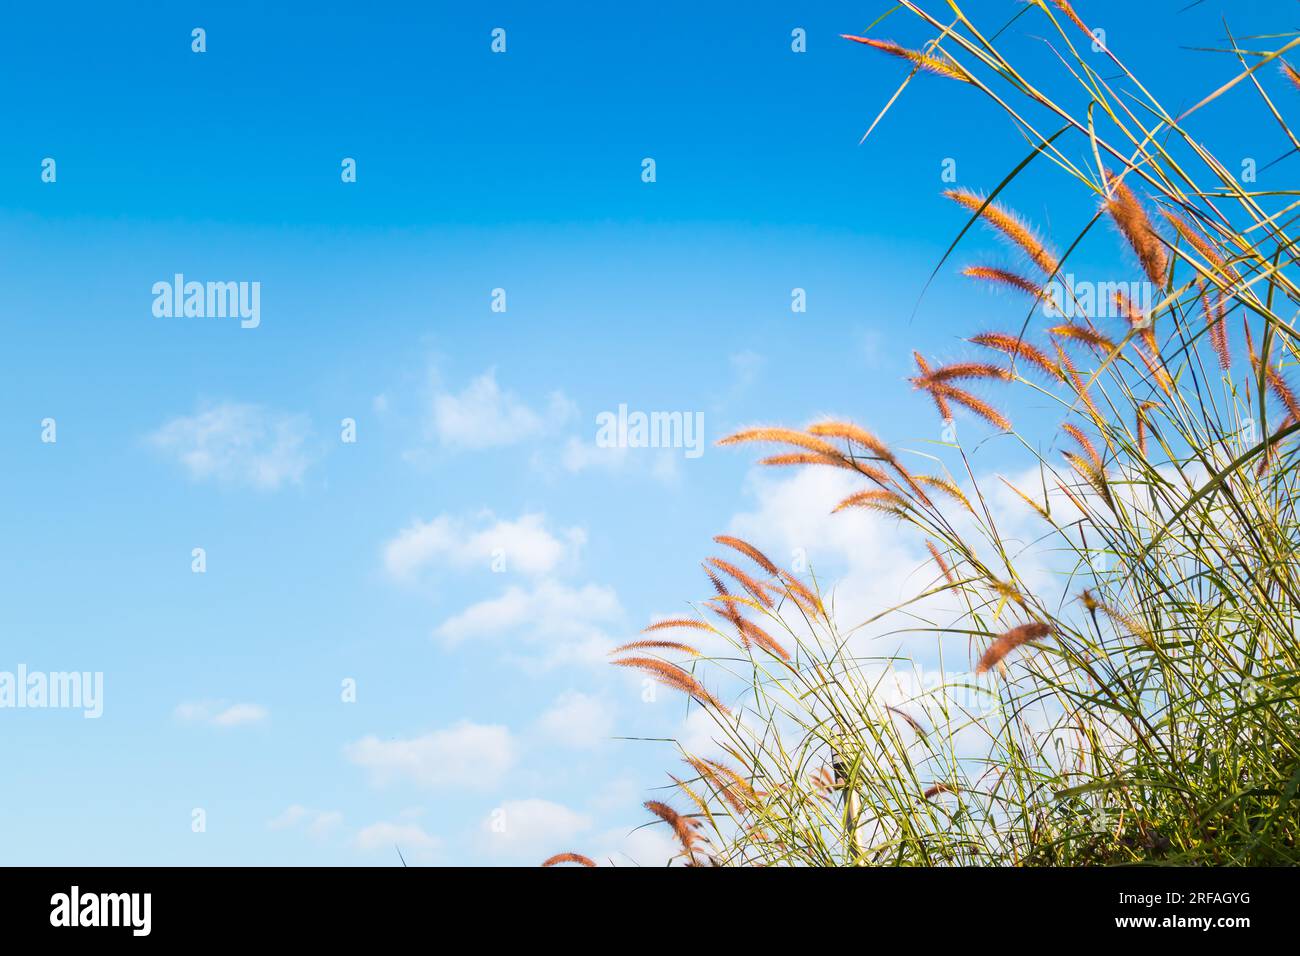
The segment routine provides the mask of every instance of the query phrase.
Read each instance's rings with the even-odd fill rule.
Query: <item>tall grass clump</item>
[[[950,85],[953,97],[992,99],[1029,143],[1028,159],[990,192],[949,191],[955,223],[985,227],[1011,245],[1018,269],[973,262],[963,270],[970,281],[999,289],[1008,311],[1005,326],[969,330],[969,357],[943,362],[917,352],[911,384],[944,422],[968,418],[981,443],[1025,464],[1013,478],[981,473],[955,438],[923,453],[888,445],[870,428],[844,420],[744,429],[719,444],[763,447],[766,467],[835,469],[858,487],[826,510],[872,513],[903,526],[929,555],[917,594],[860,622],[838,620],[834,593],[783,567],[749,541],[723,534],[703,568],[712,594],[682,617],[655,622],[613,660],[678,692],[711,723],[715,749],[706,755],[684,750],[665,793],[646,803],[649,823],[666,827],[687,865],[1075,865],[1136,863],[1262,865],[1300,862],[1300,638],[1300,534],[1296,461],[1300,408],[1290,371],[1297,361],[1296,194],[1245,185],[1195,137],[1203,109],[1223,96],[1261,97],[1283,146],[1300,147],[1284,116],[1300,109],[1300,80],[1282,58],[1300,44],[1300,34],[1226,40],[1237,74],[1175,117],[1093,34],[1069,2],[1032,0],[1019,13],[1060,57],[1063,107],[1003,57],[994,39],[949,2],[946,21],[900,0],[934,37],[915,51],[878,37],[847,37],[896,59],[907,80]],[[1048,161],[1060,170],[1062,187],[1090,192],[1095,212],[1074,240],[1056,243],[1015,211],[1008,199],[1021,169]],[[1058,281],[1082,238],[1100,222],[1097,240],[1115,244],[1114,289],[1083,302]],[[861,635],[880,624],[929,642],[941,680],[897,692],[908,661],[873,654]],[[1048,406],[1054,425],[1017,431],[1015,418]],[[1149,283],[1149,304],[1126,295],[1130,281]],[[1009,520],[1031,534],[1008,535]]]

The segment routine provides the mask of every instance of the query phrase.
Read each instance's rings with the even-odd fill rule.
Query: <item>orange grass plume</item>
[[[1026,643],[1043,639],[1051,632],[1051,628],[1043,622],[1031,622],[1013,628],[996,638],[980,659],[976,668],[976,674],[983,674],[998,664],[1013,651]]]

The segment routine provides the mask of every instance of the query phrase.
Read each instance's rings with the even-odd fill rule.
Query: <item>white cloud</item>
[[[269,716],[267,709],[259,705],[253,704],[235,704],[220,711],[212,717],[212,723],[217,726],[229,727],[261,722]]]
[[[432,430],[442,445],[452,447],[479,449],[506,446],[542,437],[572,417],[575,406],[560,392],[554,392],[549,396],[546,407],[539,412],[532,409],[511,392],[503,390],[497,383],[494,370],[489,370],[473,380],[461,393],[438,392],[432,399]]]
[[[757,381],[767,363],[764,357],[750,350],[745,350],[728,356],[728,361],[735,379],[732,389],[733,396],[746,390]]]
[[[449,728],[408,739],[382,740],[372,735],[345,746],[345,754],[351,762],[366,769],[375,785],[384,786],[403,780],[428,789],[448,788],[485,789],[496,786],[514,764],[517,748],[508,728],[498,725],[484,725],[462,721]]]
[[[592,793],[588,800],[588,805],[595,811],[605,813],[612,811],[624,812],[630,807],[638,806],[644,799],[642,782],[634,776],[626,772],[619,776],[603,780]]]
[[[442,842],[438,837],[428,834],[419,824],[409,823],[378,822],[360,829],[352,842],[359,850],[370,852],[379,850],[394,853],[400,852],[403,859],[427,861],[432,858],[442,846]]]
[[[280,815],[268,822],[268,827],[273,830],[285,830],[303,828],[308,835],[314,838],[322,838],[335,830],[342,823],[343,815],[338,811],[326,811],[314,810],[298,804],[290,806]]]
[[[227,728],[263,722],[269,717],[268,709],[260,705],[249,703],[240,703],[230,704],[220,701],[195,701],[179,704],[173,713],[177,718],[188,723],[200,723],[210,726]]]
[[[732,518],[731,532],[763,549],[772,560],[792,571],[795,558],[803,556],[814,573],[842,634],[872,617],[910,600],[939,581],[940,572],[925,547],[926,538],[919,530],[892,517],[859,508],[831,514],[836,503],[867,485],[849,473],[827,468],[809,468],[779,480],[762,471],[751,474],[749,488],[756,500],[755,508]],[[1060,583],[1052,577],[1050,544],[1039,541],[1048,526],[995,475],[980,477],[979,485],[1015,563],[1017,574],[1029,587],[1048,597]],[[935,633],[905,634],[898,628],[963,619],[969,611],[951,595],[944,592],[909,604],[905,614],[893,615],[854,633],[853,642],[859,651],[870,638],[887,635],[888,645],[874,644],[874,654],[900,649],[926,667],[938,662],[930,657],[938,642]],[[978,533],[971,534],[974,520],[955,504],[940,502],[955,527],[971,541],[979,540]],[[1022,490],[1041,499],[1039,473],[1034,468],[1008,479]],[[1053,510],[1062,509],[1058,520],[1067,521],[1068,498],[1057,492],[1052,499]],[[957,660],[953,657],[944,665],[951,668]]]
[[[613,829],[600,833],[593,843],[593,852],[586,854],[600,865],[609,860],[620,866],[664,867],[682,851],[666,826],[648,826],[625,830]]]
[[[536,864],[554,853],[567,851],[580,853],[588,857],[599,866],[662,867],[681,855],[681,848],[669,829],[661,825],[640,826],[631,824],[622,828],[613,828],[591,832],[585,826],[580,830],[560,833],[567,842],[558,839],[548,842],[537,840],[530,846],[517,848],[513,851],[521,863]],[[635,807],[645,795],[638,789],[617,810],[626,811],[630,805]]]
[[[566,691],[554,703],[538,720],[538,729],[547,737],[565,746],[581,749],[595,748],[608,741],[613,732],[614,723],[612,710],[606,700],[574,691]]]
[[[560,462],[564,470],[572,474],[577,474],[591,470],[611,474],[639,472],[647,474],[656,481],[670,485],[680,481],[683,452],[679,449],[654,448],[600,447],[593,441],[587,442],[571,436],[566,442],[561,453]]]
[[[573,840],[591,827],[591,820],[586,816],[558,803],[536,798],[505,802],[492,812],[482,823],[487,845],[492,852],[538,863],[551,854],[571,850]]]
[[[566,470],[572,473],[578,473],[591,469],[595,469],[610,472],[622,470],[626,466],[630,448],[617,446],[605,447],[598,446],[593,442],[585,442],[576,437],[571,437],[566,440],[561,459],[561,463]]]
[[[586,533],[581,527],[572,527],[553,534],[546,526],[545,515],[526,514],[513,521],[496,519],[488,512],[480,517],[480,525],[486,519],[488,525],[475,528],[469,522],[444,514],[425,522],[417,520],[384,545],[384,562],[389,573],[398,578],[408,578],[425,566],[435,564],[463,569],[476,566],[487,569],[500,559],[502,569],[530,575],[546,574],[556,570],[563,563],[574,560],[586,541]]]
[[[611,589],[591,584],[576,588],[553,581],[543,581],[528,590],[514,585],[497,597],[474,604],[442,623],[434,634],[452,647],[472,638],[489,638],[512,634],[527,643],[545,645],[547,663],[564,661],[590,661],[602,658],[613,645],[601,626],[621,617],[622,611],[616,595]]]
[[[268,822],[268,827],[274,830],[288,829],[294,827],[309,815],[310,811],[302,805],[295,804],[289,806],[285,811],[275,818]]]
[[[195,481],[212,480],[223,484],[247,486],[263,490],[274,490],[283,484],[300,482],[311,460],[303,447],[311,429],[307,417],[272,411],[256,405],[227,402],[203,408],[193,415],[171,419],[146,439],[156,448],[176,458]]]
[[[893,532],[897,525],[896,520],[862,509],[831,513],[836,503],[864,486],[864,481],[850,473],[827,468],[805,468],[790,476],[773,479],[768,472],[750,473],[749,486],[757,506],[732,518],[731,529],[747,539],[764,539],[777,563],[789,566],[800,548],[813,561],[819,557],[847,564],[868,559],[877,564],[892,563],[893,554],[877,555],[882,544],[892,549],[898,536]]]
[[[695,756],[710,759],[717,759],[727,756],[718,739],[726,740],[726,736],[712,716],[702,708],[693,708],[682,723],[676,738],[683,750]]]
[[[756,508],[733,517],[730,532],[764,550],[775,563],[797,572],[796,561],[802,557],[808,564],[800,573],[815,572],[829,607],[833,596],[837,622],[843,627],[855,626],[871,615],[896,605],[923,589],[933,572],[921,535],[893,518],[861,508],[831,514],[837,502],[866,486],[851,474],[828,468],[806,468],[789,477],[773,478],[763,472],[752,472],[748,486],[756,499]]]
[[[807,578],[811,569],[847,649],[842,653],[858,658],[863,678],[876,685],[872,695],[881,703],[894,703],[929,726],[943,712],[978,714],[988,707],[988,699],[973,678],[972,644],[963,636],[944,644],[945,654],[939,655],[940,636],[955,622],[969,620],[969,609],[946,591],[917,600],[917,595],[941,582],[941,573],[925,547],[925,537],[915,528],[878,513],[855,509],[832,515],[833,505],[864,485],[851,474],[813,467],[780,479],[756,470],[748,484],[755,506],[733,518],[730,531],[762,549],[774,562]],[[1058,598],[1069,560],[1058,553],[1059,541],[1043,540],[1048,525],[994,474],[978,481],[1021,582],[1050,603]],[[682,724],[676,736],[685,750],[704,756],[722,756],[716,741],[724,736],[705,711],[696,709]],[[975,520],[953,504],[944,509],[956,528],[972,542],[980,539],[969,531]],[[1042,497],[1037,469],[1009,477],[1016,486],[1037,499]],[[1079,515],[1062,492],[1051,493],[1054,518],[1064,524]],[[978,727],[954,741],[959,753],[975,755],[983,741]],[[795,632],[808,637],[807,627],[792,612],[783,616]],[[801,731],[780,726],[780,732],[798,740]],[[766,627],[780,639],[791,640],[776,626]],[[907,601],[904,611],[885,613]],[[906,660],[885,661],[896,653]],[[802,557],[807,567],[793,566]]]
[[[682,750],[697,757],[720,760],[729,764],[735,762],[725,747],[730,746],[735,734],[739,733],[751,738],[762,733],[766,725],[763,720],[747,710],[732,714],[730,719],[732,726],[725,730],[719,726],[718,719],[701,707],[692,707],[688,715],[682,720],[675,737]]]

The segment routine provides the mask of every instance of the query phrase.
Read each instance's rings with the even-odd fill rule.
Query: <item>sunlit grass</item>
[[[1224,96],[1261,96],[1284,143],[1300,146],[1284,119],[1300,81],[1279,57],[1300,45],[1295,33],[1229,41],[1241,74],[1175,117],[1104,46],[1096,53],[1083,16],[1064,1],[1029,3],[1020,18],[1051,39],[1080,107],[1061,107],[1003,57],[995,41],[949,2],[946,22],[906,0],[900,5],[934,31],[932,43],[913,51],[873,35],[868,45],[914,67],[906,79],[978,90],[1008,115],[1029,146],[1029,158],[986,194],[949,193],[970,218],[1010,241],[1025,263],[1023,273],[971,262],[965,275],[1003,290],[1009,317],[1005,329],[971,329],[970,357],[947,365],[918,354],[913,384],[944,420],[966,416],[1037,464],[1037,477],[1011,498],[1039,529],[1033,549],[999,531],[1005,478],[979,476],[956,440],[929,456],[891,449],[866,429],[844,421],[748,430],[722,442],[773,446],[769,467],[834,467],[861,478],[861,490],[826,510],[870,509],[912,528],[933,562],[916,597],[842,633],[828,594],[784,570],[748,542],[725,536],[706,570],[714,592],[693,617],[661,623],[616,661],[687,695],[712,718],[725,761],[684,754],[668,795],[646,804],[680,844],[679,861],[699,865],[1069,865],[1139,863],[1254,865],[1300,862],[1300,643],[1296,631],[1300,568],[1296,443],[1300,408],[1287,376],[1297,359],[1295,251],[1290,233],[1300,195],[1242,184],[1191,130],[1202,108]],[[1073,319],[1045,318],[1042,308],[1082,237],[1103,217],[1116,226],[1115,282],[1147,281],[1155,292],[1149,308],[1122,294],[1076,307]],[[1062,188],[1088,189],[1097,201],[1096,217],[1069,242],[1054,242],[1013,211],[1007,198],[1025,165],[1046,160],[1060,168]],[[896,631],[935,636],[944,679],[901,700],[885,686],[908,662],[869,658],[853,631],[896,618]],[[1055,401],[1062,429],[1055,435],[1015,431],[1017,411]],[[1050,586],[1024,564],[1050,554]]]

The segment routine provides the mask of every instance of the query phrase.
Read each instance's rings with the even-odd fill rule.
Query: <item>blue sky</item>
[[[708,442],[753,421],[801,424],[826,412],[860,420],[891,440],[938,440],[932,410],[907,392],[909,350],[961,355],[960,336],[1022,316],[1018,305],[964,286],[951,261],[916,307],[927,278],[964,219],[940,198],[942,160],[956,159],[959,185],[988,190],[1025,155],[1025,143],[978,94],[921,76],[865,146],[857,142],[906,70],[836,35],[864,30],[886,5],[757,3],[732,11],[674,2],[627,8],[603,4],[367,5],[323,3],[288,11],[238,2],[8,8],[1,16],[0,262],[5,343],[0,389],[4,539],[0,551],[0,670],[103,671],[104,716],[86,721],[77,711],[2,710],[0,860],[26,864],[395,864],[394,842],[416,863],[530,863],[569,847],[654,861],[660,849],[637,807],[676,760],[669,747],[607,738],[684,734],[681,700],[641,701],[639,683],[601,663],[601,651],[703,594],[697,565],[727,528],[756,527],[786,487],[754,475],[748,451],[597,450],[595,415],[619,408],[703,413]],[[1189,105],[1235,72],[1232,59],[1183,47],[1219,45],[1223,13],[1239,35],[1291,28],[1269,5],[1209,1],[1178,14],[1181,3],[1078,5],[1172,105]],[[174,276],[261,283],[261,323],[153,316],[151,287]],[[1092,200],[1042,163],[1008,197],[1061,243],[1091,216]],[[1273,160],[1287,150],[1280,133],[1246,144],[1226,140],[1222,120],[1261,109],[1245,94],[1203,116],[1204,136],[1225,155]],[[796,525],[766,534],[778,552],[797,540],[833,576],[852,556]],[[1029,13],[1010,28],[1008,45],[1050,76],[1041,17]],[[985,1],[968,6],[977,23],[1001,25],[1019,6]],[[917,46],[926,36],[899,15],[872,32]],[[962,249],[1005,265],[1013,256],[975,233]],[[1079,252],[1079,271],[1114,254],[1112,234]],[[1285,189],[1293,157],[1260,176]],[[340,182],[342,158],[357,160],[357,182]],[[790,51],[793,28],[807,29],[807,53]],[[807,312],[790,312],[794,287],[807,290]],[[192,28],[206,29],[207,52],[191,52]],[[40,181],[44,157],[56,159],[57,182]],[[495,27],[506,29],[506,53],[489,51]],[[340,441],[342,419],[356,420],[357,442]],[[193,548],[206,550],[207,572],[191,572]],[[57,443],[40,441],[45,418],[57,422]],[[340,701],[343,680],[356,680],[357,702]],[[657,181],[641,181],[643,158],[655,159]],[[506,289],[507,311],[490,310],[495,288]],[[192,832],[193,809],[206,811],[206,832]],[[504,808],[507,836],[487,825]]]

